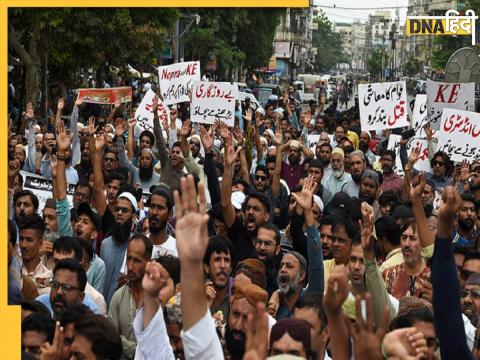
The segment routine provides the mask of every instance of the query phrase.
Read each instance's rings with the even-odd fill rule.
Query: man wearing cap
[[[365,157],[368,161],[369,164],[373,166],[376,160],[375,156],[370,149],[369,146],[371,139],[370,135],[367,131],[363,131],[360,133],[359,142],[359,150],[360,150],[364,153]]]
[[[288,318],[279,320],[272,328],[270,335],[269,347],[269,355],[273,356],[282,354],[286,354],[298,356],[304,359],[309,359],[311,355],[311,345],[310,326],[308,322],[301,319]]]
[[[333,194],[340,192],[343,186],[352,179],[351,175],[345,172],[344,167],[344,159],[345,155],[343,150],[339,148],[334,148],[332,152],[331,158],[332,168],[332,173],[328,178],[323,177],[322,184]]]
[[[350,167],[351,180],[342,186],[342,191],[347,193],[351,197],[359,197],[360,184],[362,177],[363,172],[365,171],[366,167],[365,157],[362,151],[358,150],[354,151],[350,154],[350,161],[351,169]]]
[[[148,236],[153,245],[152,255],[152,259],[155,259],[161,256],[170,255],[178,258],[178,253],[175,238],[167,233],[167,224],[172,215],[173,205],[172,195],[170,189],[164,185],[160,185],[155,188],[150,197],[147,204],[149,208],[148,214],[149,228],[150,233]]]
[[[286,144],[282,144],[282,139],[276,135],[274,139],[276,144],[276,166],[281,169],[281,178],[286,181],[291,192],[296,187],[303,174],[303,163],[301,159],[302,152],[305,158],[313,158],[313,152],[307,147],[297,140],[292,140]],[[287,150],[288,148],[288,163],[283,161],[282,160],[282,153]]]
[[[56,201],[52,198],[48,198],[45,203],[43,211],[43,218],[45,225],[44,239],[51,243],[52,243],[59,237],[58,230],[57,216],[56,207]]]
[[[131,192],[125,191],[120,194],[118,198],[114,215],[115,219],[115,223],[111,231],[111,235],[102,241],[100,252],[100,256],[105,263],[106,269],[104,295],[107,304],[109,304],[114,292],[119,285],[120,275],[124,275],[126,271],[123,269],[123,265],[129,239],[134,228],[134,219],[138,210],[137,200]]]
[[[118,136],[117,132],[117,141],[119,162],[122,167],[128,168],[132,178],[132,183],[135,185],[140,184],[144,192],[148,192],[151,186],[159,184],[160,176],[157,172],[153,171],[154,161],[152,150],[146,147],[142,149],[138,157],[138,167],[135,166],[132,161],[129,161],[125,152],[123,136]]]

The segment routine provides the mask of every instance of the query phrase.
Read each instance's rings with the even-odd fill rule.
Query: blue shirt
[[[98,314],[99,314],[98,308],[94,300],[87,294],[85,294],[84,298],[82,302],[82,303],[90,309],[93,313]],[[46,306],[50,312],[52,316],[54,315],[52,305],[51,307],[50,298],[50,293],[46,293],[41,295],[36,298],[36,300]]]
[[[116,243],[111,236],[104,239],[101,244],[100,255],[105,264],[105,276],[104,289],[103,294],[108,308],[112,297],[118,286],[118,279],[121,273],[120,272],[128,245],[128,242],[121,244]]]

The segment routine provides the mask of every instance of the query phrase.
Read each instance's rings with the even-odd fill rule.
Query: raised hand
[[[85,132],[87,136],[92,135],[94,135],[98,129],[98,126],[95,126],[95,118],[92,116],[88,118],[87,125],[84,129],[84,133]]]
[[[282,145],[283,141],[283,137],[281,129],[278,127],[276,127],[274,138],[273,140],[274,140],[275,145],[279,146]]]
[[[121,105],[120,100],[116,99],[114,103],[114,107],[116,111],[119,107],[120,108]]]
[[[425,338],[422,332],[421,332],[414,327],[406,328],[397,329],[386,334],[383,339],[384,352],[389,356],[387,358],[407,360],[421,360],[428,351]]]
[[[242,360],[261,360],[266,359],[267,355],[268,339],[269,334],[268,325],[268,318],[265,309],[265,305],[261,303],[257,303],[256,313],[252,314],[249,314],[248,319],[246,335],[245,354]]]
[[[223,140],[226,141],[230,134],[228,127],[224,122],[220,121],[218,123],[218,127],[220,131],[220,135]]]
[[[180,134],[183,137],[188,138],[190,134],[190,122],[187,120],[183,122]]]
[[[437,236],[441,238],[449,238],[453,230],[455,217],[461,205],[461,199],[459,193],[453,186],[449,186],[443,190],[442,194],[442,198],[439,207],[437,211],[438,221],[439,227],[438,225]]]
[[[84,99],[77,96],[77,98],[75,102],[75,106],[79,107],[83,104],[84,100]]]
[[[359,223],[362,247],[364,251],[365,258],[369,259],[373,259],[375,255],[374,254],[374,240],[372,236],[374,228],[373,222],[374,212],[372,207],[368,203],[364,202],[361,205],[362,220]]]
[[[59,98],[57,105],[57,111],[60,110],[60,111],[63,110],[65,105],[64,100],[63,98]]]
[[[124,125],[122,124],[120,124],[115,127],[115,135],[117,138],[122,136],[124,134],[125,130]]]
[[[208,131],[202,126],[200,128],[200,136],[202,144],[206,153],[209,152],[212,147],[214,143],[214,139],[213,135],[215,130],[215,125],[210,126],[210,127]]]
[[[251,108],[249,108],[249,110],[248,108],[244,117],[247,122],[247,123],[251,123],[252,122],[253,112]]]
[[[233,135],[235,138],[239,146],[242,146],[243,144],[244,139],[243,137],[243,133],[239,126],[236,126],[233,131]]]
[[[473,176],[473,173],[470,172],[470,166],[466,160],[463,160],[461,166],[461,168],[459,180],[462,182],[466,182],[470,179],[469,178]]]
[[[193,175],[189,175],[181,179],[181,197],[178,191],[175,191],[174,196],[177,220],[176,223],[176,238],[178,251],[180,260],[191,264],[202,264],[208,243],[208,233],[207,224],[209,217],[206,211],[205,186],[202,182],[198,182],[198,198]],[[197,204],[197,197],[199,201]]]
[[[63,122],[61,120],[57,122],[56,132],[57,136],[56,143],[57,141],[57,148],[58,152],[63,152],[67,150],[70,147],[71,141],[66,132],[65,126]],[[72,136],[73,138],[73,133]]]
[[[51,170],[52,178],[56,178],[57,172],[57,159],[55,155],[52,155],[50,161],[50,166]]]
[[[147,263],[144,276],[142,282],[142,288],[145,295],[155,299],[159,297],[160,292],[167,284],[169,278],[169,274],[165,268],[160,264],[155,261],[152,261]]]
[[[280,296],[278,291],[274,291],[271,296],[268,302],[267,312],[273,317],[275,317],[280,305]]]
[[[136,121],[135,117],[131,117],[133,118],[128,119],[128,124],[130,128],[135,128],[135,127],[137,123],[137,119]]]
[[[226,151],[224,155],[225,166],[232,166],[237,159],[242,149],[243,148],[239,146],[235,152],[233,145],[229,145],[228,147],[227,145]]]
[[[350,329],[350,333],[354,340],[354,358],[359,360],[376,359],[383,359],[383,356],[381,352],[381,342],[388,326],[388,313],[383,316],[381,324],[375,329],[373,322],[373,318],[372,299],[370,294],[367,292],[364,298],[357,296],[355,300],[356,304],[356,308],[357,326],[354,326],[351,321],[346,319],[346,322]],[[366,302],[366,315],[362,311],[362,307]]]
[[[423,128],[424,131],[427,137],[427,140],[430,141],[432,139],[433,135],[433,129],[431,128],[429,123],[427,123]]]
[[[101,153],[104,148],[106,144],[105,134],[98,134],[95,139],[95,149],[97,153]]]
[[[298,195],[292,192],[292,196],[293,196],[297,204],[303,208],[305,210],[311,209],[313,205],[313,192],[317,185],[313,179],[314,178],[308,177],[304,180],[301,193]]]
[[[158,96],[156,96],[153,98],[152,107],[152,111],[154,114],[157,110],[158,106]]]
[[[426,179],[425,175],[422,171],[419,175],[419,182],[416,187],[410,189],[410,196],[412,200],[413,201],[417,200],[419,202],[423,192],[426,185]]]
[[[327,289],[323,299],[323,304],[327,313],[334,314],[338,314],[339,311],[341,311],[341,307],[347,297],[349,292],[348,283],[348,278],[346,266],[342,264],[334,267],[329,277],[327,284]]]
[[[27,102],[26,115],[29,120],[32,120],[34,116],[34,111],[33,106],[31,102],[29,102],[28,104]]]
[[[64,334],[64,329],[60,326],[60,322],[58,320],[55,327],[55,333],[52,346],[47,341],[41,346],[40,350],[41,354],[40,356],[40,360],[63,360]]]

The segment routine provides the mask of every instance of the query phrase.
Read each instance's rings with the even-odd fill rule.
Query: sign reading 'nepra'
[[[143,131],[146,130],[153,132],[153,122],[154,114],[152,110],[153,102],[154,97],[156,96],[155,92],[149,89],[143,98],[135,113],[135,119],[137,120],[136,129],[136,133],[138,134]],[[168,127],[166,123],[168,118],[168,110],[165,104],[158,98],[158,103],[157,112],[160,122],[164,128]]]
[[[438,150],[447,153],[453,161],[459,161],[466,160],[470,162],[480,158],[480,114],[473,112],[455,109],[445,108],[442,115],[439,135]]]
[[[176,104],[177,103],[190,101],[188,94],[188,91],[192,88],[193,82],[200,79],[200,61],[195,61],[193,62],[189,62],[177,63],[166,66],[161,66],[158,68],[159,72],[160,90],[164,101],[166,105]]]
[[[362,84],[358,86],[359,90],[359,98],[361,127],[363,131],[390,129],[408,126],[407,113],[407,100],[406,85],[403,80],[398,82],[380,83]]]
[[[212,124],[218,119],[224,122],[229,126],[234,126],[235,103],[238,96],[238,86],[229,83],[217,82],[205,82],[197,81],[193,83],[191,114],[191,118],[192,122]]]
[[[458,109],[461,110],[474,111],[475,99],[475,83],[455,83],[437,82],[427,79],[427,89],[426,87],[428,106],[428,115],[432,129],[439,130],[440,128],[440,121],[442,117],[442,112],[444,108]]]

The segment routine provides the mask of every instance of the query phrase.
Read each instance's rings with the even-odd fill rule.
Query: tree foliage
[[[313,41],[312,39],[313,47],[317,47],[317,52],[315,64],[317,70],[321,72],[326,72],[336,67],[337,63],[341,63],[350,62],[343,49],[344,40],[341,34],[333,32],[332,23],[324,12],[320,11],[318,16],[314,20],[318,25],[318,30],[313,32]]]
[[[269,60],[273,53],[273,43],[275,31],[278,24],[278,15],[281,10],[275,9],[261,9],[238,8],[234,9],[196,9],[195,12],[200,15],[201,19],[199,24],[188,31],[185,37],[185,60],[200,60],[203,67],[207,64],[209,58],[213,55],[217,58],[218,67],[216,74],[219,79],[230,80],[233,70],[243,67],[256,68],[267,65]]]
[[[20,59],[27,66],[27,72],[41,72],[43,61],[47,58],[50,76],[61,80],[68,85],[74,83],[78,70],[92,68],[100,77],[109,65],[123,68],[128,64],[150,64],[157,53],[162,49],[178,15],[177,10],[169,8],[138,8],[132,9],[120,8],[11,8],[9,11],[9,54]],[[32,101],[38,91],[38,80],[33,79],[27,75],[27,81],[36,81],[36,84],[26,84],[27,101]]]
[[[421,65],[419,60],[415,58],[411,57],[406,62],[404,66],[404,75],[411,77],[419,73],[420,69],[420,65]]]
[[[383,65],[385,66],[389,63],[388,60],[388,54],[386,54],[385,50],[381,49],[373,49],[371,52],[369,57],[367,61],[367,68],[371,76],[381,78],[382,70],[383,70],[382,63],[382,57],[383,59]]]

